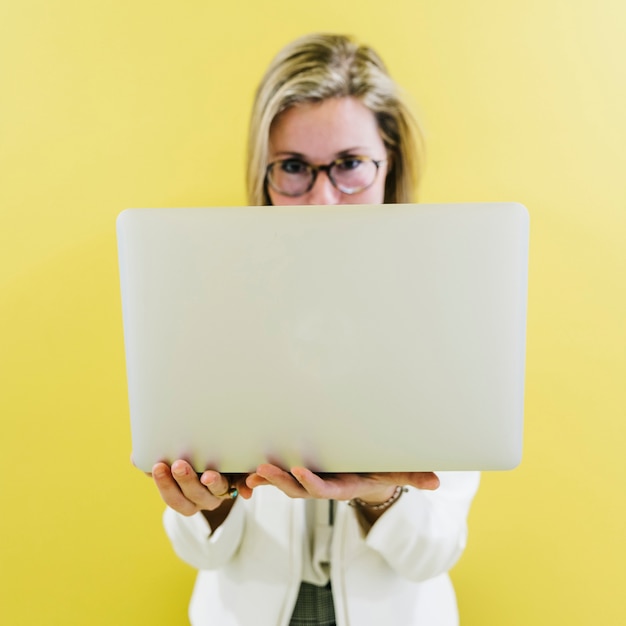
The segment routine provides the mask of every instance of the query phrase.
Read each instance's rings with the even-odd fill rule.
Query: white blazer
[[[379,519],[366,535],[362,531],[353,508],[338,501],[331,550],[331,579],[337,626],[379,626],[384,623],[399,626],[457,626],[458,615],[454,591],[447,573],[461,555],[466,544],[468,511],[479,482],[479,474],[475,472],[441,472],[439,490],[424,491],[411,488]],[[303,550],[307,549],[303,500],[291,499],[270,485],[256,489],[250,500],[237,499],[225,523],[212,533],[202,513],[187,518],[167,508],[164,515],[165,529],[179,557],[199,570],[189,609],[189,616],[193,626],[288,626],[302,579]]]

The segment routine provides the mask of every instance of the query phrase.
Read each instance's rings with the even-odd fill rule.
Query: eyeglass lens
[[[362,191],[370,186],[376,178],[378,167],[375,161],[367,157],[347,157],[349,158],[338,159],[328,166],[328,174],[332,184],[342,192],[348,194],[353,194]],[[268,180],[273,189],[284,195],[291,196],[303,195],[312,187],[316,174],[316,168],[298,159],[286,159],[272,163],[268,170]]]

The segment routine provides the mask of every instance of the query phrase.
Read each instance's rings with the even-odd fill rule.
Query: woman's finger
[[[152,476],[163,500],[169,507],[186,516],[193,515],[197,510],[196,505],[185,497],[179,485],[173,476],[170,467],[164,463],[157,463],[152,470]]]
[[[438,476],[433,472],[408,472],[404,473],[378,474],[373,476],[385,477],[389,478],[393,484],[406,485],[412,486],[424,490],[436,490],[439,486],[440,482]]]
[[[247,486],[251,489],[253,489],[257,487],[266,485],[270,484],[268,480],[264,478],[257,473],[253,472],[247,477],[245,481]]]
[[[256,474],[262,479],[268,482],[264,484],[270,484],[276,487],[282,491],[288,496],[292,498],[306,498],[311,497],[304,487],[290,473],[270,464],[262,464],[257,469]]]
[[[327,477],[322,477],[306,468],[300,467],[296,467],[291,469],[291,473],[302,487],[311,497],[321,499],[334,499],[338,500],[351,498],[350,493],[355,484],[355,474],[339,474]]]
[[[213,470],[206,470],[200,478],[200,482],[209,492],[212,495],[219,498],[230,497],[230,491],[235,485],[231,484],[231,481],[228,476]]]
[[[190,464],[182,460],[178,460],[172,464],[172,474],[174,479],[178,484],[183,494],[187,499],[195,504],[198,510],[213,510],[219,505],[224,497],[230,498],[229,491],[229,484],[228,479],[217,472],[212,471],[204,473],[209,475],[209,484],[207,485],[201,482],[197,474]]]

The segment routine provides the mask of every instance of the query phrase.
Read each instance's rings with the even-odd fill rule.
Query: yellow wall
[[[485,475],[471,518],[471,544],[454,573],[464,626],[609,625],[625,623],[626,411],[626,210],[626,4],[619,0],[482,0],[326,1],[215,2],[210,0],[75,2],[68,0],[1,0],[0,15],[0,624],[182,624],[194,572],[173,557],[160,525],[161,502],[146,478],[131,468],[114,223],[117,213],[128,206],[243,204],[244,138],[252,90],[271,55],[292,37],[318,29],[351,32],[377,47],[416,103],[428,131],[429,161],[422,201],[513,200],[527,204],[532,219],[525,459],[514,472]]]

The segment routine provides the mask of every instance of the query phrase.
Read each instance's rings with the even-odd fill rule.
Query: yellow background
[[[626,245],[626,4],[620,0],[480,0],[389,0],[222,2],[209,0],[153,1],[1,0],[0,11],[0,624],[183,624],[194,572],[174,557],[160,527],[161,502],[148,480],[128,464],[130,448],[114,223],[117,213],[130,206],[190,206],[244,203],[243,177],[245,132],[253,89],[270,57],[291,38],[312,30],[347,31],[376,46],[411,96],[428,131],[429,159],[421,201],[513,200],[526,204],[532,220],[528,338],[525,453],[520,469],[485,476],[471,515],[470,547],[454,572],[464,626],[609,625],[626,624],[626,434]]]

